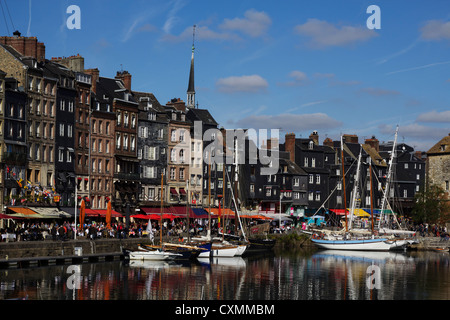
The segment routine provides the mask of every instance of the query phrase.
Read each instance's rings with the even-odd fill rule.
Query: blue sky
[[[208,108],[222,127],[229,128],[280,129],[282,140],[286,132],[295,132],[297,136],[307,137],[314,129],[319,132],[321,143],[326,136],[336,140],[344,133],[357,134],[361,141],[374,135],[382,142],[394,139],[395,125],[399,125],[399,140],[425,152],[450,132],[450,3],[446,1],[334,1],[330,0],[306,1],[281,1],[145,0],[116,1],[108,0],[73,0],[69,1],[43,0],[6,0],[11,20],[2,1],[9,32],[19,28],[23,35],[35,36],[46,45],[47,58],[79,54],[85,57],[85,68],[99,68],[102,76],[112,77],[122,68],[132,73],[132,90],[152,92],[162,104],[177,96],[185,101],[192,44],[192,26],[196,24],[195,59],[196,97],[200,108]],[[81,12],[81,30],[70,30],[66,27],[67,9],[71,5],[79,5]],[[378,5],[381,12],[381,29],[369,30],[365,22],[371,15],[365,11],[372,4]],[[0,23],[1,35],[9,34],[3,19]]]

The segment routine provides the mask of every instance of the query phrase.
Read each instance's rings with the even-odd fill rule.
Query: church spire
[[[195,95],[194,74],[194,52],[195,48],[194,45],[195,35],[195,31],[196,25],[194,25],[193,28],[193,39],[192,50],[191,63],[190,70],[188,87],[187,92],[187,107],[191,108],[195,108]]]

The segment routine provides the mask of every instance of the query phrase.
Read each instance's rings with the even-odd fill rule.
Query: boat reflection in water
[[[30,300],[219,300],[400,300],[450,300],[450,253],[444,252],[363,252],[319,250],[315,252],[295,253],[288,252],[258,256],[240,257],[216,257],[192,260],[144,261],[137,260],[88,263],[80,264],[81,280],[78,290],[69,289],[67,282],[73,273],[68,273],[70,265],[60,265],[19,269],[0,270],[0,300],[26,298]],[[377,281],[372,288],[368,284],[371,269],[376,271],[373,279]]]

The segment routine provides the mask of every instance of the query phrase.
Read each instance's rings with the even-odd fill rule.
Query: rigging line
[[[1,7],[4,19],[7,31],[7,34],[10,35],[8,24],[7,19],[6,19],[4,10],[1,0],[0,1],[0,7]]]
[[[14,30],[15,28],[15,27],[12,19],[11,16],[7,3],[7,2],[8,1],[4,0],[5,5],[7,10],[7,12],[11,21],[11,23]]]

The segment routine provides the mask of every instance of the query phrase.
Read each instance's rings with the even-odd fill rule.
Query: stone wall
[[[5,259],[28,258],[69,256],[75,255],[75,247],[81,247],[83,255],[92,254],[121,253],[123,249],[135,250],[139,244],[150,244],[149,239],[143,238],[131,238],[122,240],[116,239],[80,240],[60,241],[54,241],[50,240],[46,241],[24,241],[18,242],[0,243],[0,260]]]

